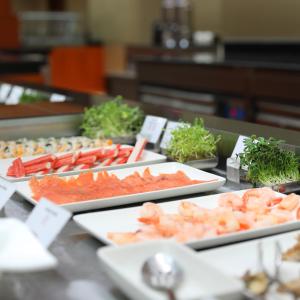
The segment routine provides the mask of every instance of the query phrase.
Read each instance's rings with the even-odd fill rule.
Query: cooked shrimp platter
[[[179,242],[187,244],[195,248],[203,248],[273,234],[300,228],[300,196],[295,194],[285,195],[275,192],[269,188],[260,188],[220,194],[158,204],[148,202],[139,207],[119,209],[107,212],[99,212],[80,215],[73,217],[76,222],[99,239],[109,244],[120,245],[156,239],[174,239]]]
[[[166,158],[165,156],[151,151],[144,150],[146,142],[141,141],[134,147],[126,145],[122,145],[118,144],[105,147],[90,149],[84,149],[77,151],[66,152],[58,154],[46,154],[39,156],[25,157],[23,158],[7,159],[0,160],[0,176],[10,181],[19,181],[28,180],[33,176],[43,177],[48,174],[58,174],[61,176],[76,174],[88,169],[100,170],[118,169],[133,166],[145,165],[164,162]]]
[[[16,183],[17,191],[33,204],[35,204],[42,198],[46,198],[74,212],[139,202],[143,202],[158,199],[209,191],[214,190],[222,186],[225,182],[224,178],[186,165],[174,162],[159,164],[154,165],[128,168],[119,170],[96,172],[89,171],[75,176],[59,177],[55,175],[49,175],[40,179],[33,177],[28,181]]]

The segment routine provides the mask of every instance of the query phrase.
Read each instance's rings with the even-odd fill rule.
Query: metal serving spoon
[[[142,273],[144,281],[150,286],[155,289],[161,290],[166,292],[170,300],[176,300],[175,291],[176,287],[179,285],[183,278],[183,272],[179,265],[176,262],[172,256],[162,253],[157,253],[146,260],[142,267]]]

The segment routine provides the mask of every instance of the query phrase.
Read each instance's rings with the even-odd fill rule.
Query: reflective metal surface
[[[79,129],[82,119],[82,114],[74,114],[72,115],[67,115],[53,116],[30,118],[23,118],[4,120],[0,120],[0,140],[9,140],[26,137],[28,138],[49,137],[51,136],[56,137],[71,136],[79,134]]]
[[[183,272],[181,268],[178,264],[173,257],[165,253],[161,252],[154,255],[147,259],[144,263],[142,269],[142,275],[145,282],[151,287],[158,290],[161,290],[167,293],[170,300],[176,300],[176,288],[181,282],[183,278]]]

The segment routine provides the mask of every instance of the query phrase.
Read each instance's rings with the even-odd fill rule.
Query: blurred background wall
[[[219,33],[224,37],[278,37],[295,38],[300,37],[300,20],[299,16],[300,6],[300,0],[201,0],[192,0],[193,10],[193,24],[195,30],[210,30]],[[148,43],[150,39],[150,28],[153,20],[159,16],[160,6],[160,0],[89,0],[87,6],[89,19],[89,30],[93,37],[100,37],[110,42],[143,43]],[[110,24],[110,28],[106,28],[106,24]]]
[[[161,1],[159,0],[109,0],[88,0],[89,29],[93,37],[100,38],[100,37],[109,42],[116,42],[140,44],[147,44],[150,40],[152,22],[160,15],[160,9]],[[220,22],[222,0],[193,0],[193,22],[195,30],[199,29],[220,32],[221,25]],[[110,24],[110,28],[107,28],[107,24]]]
[[[195,30],[210,30],[219,33],[224,37],[279,37],[296,38],[300,36],[300,20],[299,16],[300,6],[300,0],[197,0],[193,0],[193,24]],[[106,42],[117,43],[148,44],[150,39],[152,21],[160,15],[160,0],[68,0],[66,3],[66,9],[68,10],[81,12],[87,21],[88,32],[92,38],[100,38]],[[47,8],[47,0],[13,0],[14,7],[16,11],[30,10],[42,10]]]
[[[30,0],[26,1],[18,0],[12,0],[11,2],[15,11],[17,12],[21,11],[32,10],[45,10],[47,7],[47,1],[45,0]]]
[[[223,36],[252,37],[289,37],[300,38],[300,17],[299,19],[300,4],[300,0],[251,0],[225,0],[220,2],[222,6],[221,11],[221,26],[219,29]]]
[[[150,28],[153,21],[156,17],[160,15],[160,0],[121,0],[123,1],[115,0],[89,0],[88,3],[88,25],[92,38],[100,38],[110,43],[118,42],[125,43],[149,43],[151,32]]]

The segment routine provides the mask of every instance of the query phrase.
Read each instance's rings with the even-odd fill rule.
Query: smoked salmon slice
[[[192,180],[182,172],[179,171],[174,174],[162,174],[155,176],[151,174],[149,168],[146,168],[142,174],[136,172],[128,176],[123,179],[119,179],[116,175],[105,172],[94,173],[90,172],[82,173],[76,177],[71,177],[68,179],[52,175],[47,176],[41,179],[32,178],[29,183],[34,199],[38,200],[43,197],[48,199],[56,203],[61,204],[69,203],[94,199],[101,199],[111,197],[141,193],[172,188],[202,183],[207,181]]]

